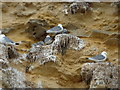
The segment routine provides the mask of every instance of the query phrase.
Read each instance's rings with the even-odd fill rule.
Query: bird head
[[[2,31],[0,31],[0,34],[2,34]]]
[[[50,37],[48,34],[46,37]]]
[[[58,26],[60,26],[63,30],[62,24],[58,24]]]
[[[0,34],[1,39],[2,38],[6,36],[4,34]]]
[[[103,51],[101,54],[104,56],[107,56],[107,52]]]

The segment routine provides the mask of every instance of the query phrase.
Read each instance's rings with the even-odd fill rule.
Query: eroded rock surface
[[[60,34],[56,36],[55,35],[55,40],[52,44],[53,52],[58,53],[56,52],[61,52],[63,56],[65,53],[66,49],[80,50],[81,49],[85,46],[85,44],[83,40],[73,35],[67,34]]]
[[[75,36],[68,34],[59,34],[55,36],[55,39],[52,44],[44,46],[36,47],[30,49],[30,51],[27,56],[28,62],[29,63],[26,69],[27,71],[31,65],[31,64],[35,64],[33,63],[37,62],[39,63],[38,66],[44,64],[45,62],[54,61],[54,62],[56,61],[56,57],[55,54],[61,53],[63,55],[65,54],[67,49],[80,50],[85,46],[85,44],[83,40]]]
[[[19,53],[18,53],[13,45],[1,44],[0,45],[0,58],[5,59],[14,59],[19,57]]]
[[[119,84],[118,86],[119,83],[118,82],[118,74],[119,70],[118,66],[115,65],[111,63],[107,62],[106,63],[104,62],[102,63],[88,63],[84,64],[81,70],[81,74],[83,79],[86,83],[90,85],[90,88],[118,88]]]
[[[19,59],[23,59],[22,55],[21,57],[20,55],[15,49],[15,47],[10,45],[4,44],[0,44],[0,72],[1,70],[0,75],[1,75],[0,79],[1,85],[2,83],[2,88],[40,88],[43,86],[39,84],[39,85],[36,84],[32,82],[30,82],[26,80],[26,76],[24,72],[19,71],[19,70],[12,67],[11,62],[18,61]],[[16,65],[16,62],[15,63]]]
[[[74,14],[69,14],[68,9],[68,7],[65,8],[65,13],[68,15],[64,15],[62,11],[65,5],[69,6],[69,5],[73,3],[61,2],[54,3],[52,2],[2,2],[2,29],[3,27],[2,33],[6,34],[6,36],[17,42],[22,41],[26,41],[21,45],[16,47],[18,52],[22,54],[24,53],[28,53],[28,49],[29,49],[32,44],[42,40],[45,38],[44,29],[48,30],[48,29],[52,28],[60,23],[64,26],[63,27],[70,31],[70,34],[77,36],[84,40],[86,45],[84,49],[79,51],[71,50],[69,50],[70,48],[73,49],[73,48],[69,46],[68,42],[71,42],[72,39],[70,37],[64,36],[65,41],[59,37],[60,38],[58,39],[62,41],[55,40],[54,44],[53,46],[49,45],[37,48],[31,48],[30,52],[29,53],[33,53],[30,55],[30,59],[25,59],[26,61],[23,60],[23,55],[17,58],[13,58],[9,60],[8,61],[16,61],[22,59],[20,64],[18,61],[18,64],[14,63],[9,63],[10,66],[6,66],[9,65],[4,63],[2,68],[6,69],[9,67],[15,68],[18,71],[23,73],[23,75],[24,75],[26,63],[27,60],[33,61],[27,65],[30,65],[34,67],[38,67],[30,72],[25,74],[27,81],[24,81],[25,85],[27,84],[30,89],[30,87],[34,87],[36,88],[38,86],[35,86],[34,81],[36,84],[40,81],[39,85],[41,88],[41,80],[44,88],[89,88],[90,84],[91,86],[92,87],[96,87],[100,86],[102,87],[106,87],[106,80],[104,85],[103,79],[92,81],[91,77],[98,75],[99,77],[97,70],[94,72],[97,72],[96,75],[92,75],[93,70],[92,69],[96,65],[91,65],[91,69],[89,72],[89,70],[84,73],[88,72],[88,76],[85,80],[89,83],[87,84],[81,80],[80,71],[82,64],[90,62],[87,60],[85,60],[85,57],[93,56],[105,51],[108,53],[108,60],[105,62],[110,62],[115,64],[117,67],[117,62],[119,61],[118,56],[118,49],[113,47],[117,47],[116,44],[117,40],[116,39],[116,35],[112,35],[108,33],[105,33],[105,31],[110,32],[118,32],[119,21],[118,14],[118,8],[116,4],[111,5],[111,3],[99,2],[101,3],[91,3],[91,4],[90,8],[87,4],[83,2],[83,3],[78,11],[75,5],[71,6],[73,7],[72,11],[78,12]],[[1,55],[2,51],[0,49],[0,54],[7,64],[7,59],[6,61],[5,58],[9,57],[8,56],[6,52],[7,50],[5,48],[5,52]],[[51,59],[46,58],[49,56],[56,56],[55,64]],[[30,31],[29,33],[24,31],[27,28],[26,23],[27,21],[28,27],[28,31]],[[91,32],[94,32],[93,34],[93,38],[89,37],[89,36]],[[77,45],[79,46],[79,44],[74,45],[70,44],[73,47]],[[99,85],[98,86],[97,82],[103,83]],[[44,61],[44,65],[40,65],[41,61],[43,64]],[[7,69],[8,73],[12,71],[12,68],[11,71]],[[98,32],[96,32],[92,31],[94,30],[98,30]],[[93,11],[88,11],[92,6],[91,10]],[[107,77],[106,73],[105,73],[104,77]],[[107,80],[111,82],[111,77],[110,80],[106,79]],[[104,43],[101,41],[104,39]],[[114,41],[116,43],[110,43]],[[51,48],[54,46],[55,49]],[[41,59],[42,56],[43,60],[43,62]],[[59,45],[56,44],[56,43],[61,44]],[[115,80],[113,77],[113,81]],[[65,45],[68,44],[68,46]],[[34,62],[35,59],[36,62]],[[47,53],[44,52],[46,51]]]
[[[30,37],[36,40],[44,40],[44,39],[46,36],[46,29],[43,27],[47,26],[47,22],[44,20],[34,19],[30,19],[27,24],[27,27],[26,32],[30,33],[29,34],[29,38]]]
[[[42,85],[38,84],[38,85],[32,82],[27,81],[26,78],[25,73],[22,72],[16,69],[11,67],[8,61],[4,59],[0,59],[0,65],[1,65],[0,69],[2,72],[2,76],[0,78],[0,82],[2,82],[2,88],[42,88]]]

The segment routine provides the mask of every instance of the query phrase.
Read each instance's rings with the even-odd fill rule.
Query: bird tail
[[[84,59],[90,59],[88,57]]]
[[[19,45],[19,43],[14,43],[14,45]]]

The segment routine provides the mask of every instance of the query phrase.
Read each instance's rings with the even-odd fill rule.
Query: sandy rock
[[[31,16],[36,13],[36,12],[40,7],[40,5],[36,3],[31,2],[23,3],[25,2],[21,3],[18,3],[18,5],[14,7],[16,7],[16,9],[13,13],[13,14],[18,16],[19,17],[27,17]],[[30,7],[33,7],[37,9],[33,9]],[[33,10],[30,10],[31,9]]]
[[[81,76],[82,76],[84,81],[91,86],[89,87],[92,88],[118,88],[118,66],[115,65],[111,63],[105,62],[107,63],[88,63],[84,64],[81,70]]]
[[[43,27],[47,25],[47,22],[45,20],[31,19],[30,19],[27,24],[28,28],[27,26],[26,32],[30,33],[29,34],[29,37],[31,37],[38,40],[43,40],[46,36],[46,29]]]
[[[80,50],[85,46],[85,45],[84,41],[81,39],[73,35],[67,34],[60,34],[55,36],[55,40],[52,44],[53,51],[54,53],[58,53],[59,51],[63,56],[65,53],[66,49]]]
[[[35,13],[32,12],[28,12],[25,10],[27,10],[27,6],[26,8],[24,3],[19,3],[16,8],[16,9],[13,13],[13,14],[18,16],[21,17],[25,16],[29,16]]]
[[[92,47],[88,46],[91,47],[87,50],[83,51],[83,53],[82,54],[86,56],[96,55],[96,53],[100,52],[98,48],[96,47]]]
[[[6,13],[7,12],[9,7],[8,6],[7,4],[3,3],[2,4],[2,12]]]
[[[66,28],[69,30],[75,30],[79,28],[71,23],[69,23],[65,25],[65,29]]]
[[[0,58],[5,59],[14,59],[19,57],[19,54],[14,47],[15,46],[4,44],[0,44]]]
[[[8,54],[6,48],[7,47],[3,44],[0,44],[0,58],[5,59],[9,58],[8,57]]]
[[[16,69],[10,67],[6,69],[4,69],[2,70],[3,74],[2,75],[2,79],[3,87],[10,88],[16,88],[14,87],[21,88],[25,88],[25,85],[23,81],[25,80],[25,75],[21,72],[20,72]]]
[[[32,26],[36,26],[39,25],[44,27],[49,25],[48,24],[47,21],[46,21],[42,19],[30,19],[28,22],[28,24],[31,24]]]
[[[99,21],[101,18],[97,16],[97,17],[94,18],[94,21]]]
[[[39,83],[36,84],[36,83],[28,81],[24,81],[24,82],[26,86],[26,88],[42,88],[42,85],[40,80]]]
[[[111,6],[116,6],[116,7],[120,6],[120,2],[119,1],[117,2],[113,2],[112,1]]]
[[[101,39],[104,40],[107,38],[108,38],[108,35],[109,37],[112,33],[113,32],[99,30],[93,30],[90,36],[90,37],[95,38]]]
[[[2,73],[2,77],[0,77],[0,81],[2,84],[2,88],[42,88],[42,86],[41,82],[37,83],[37,84],[32,82],[26,81],[26,78],[25,73],[21,72],[14,68],[12,68],[8,60],[6,59],[0,59],[0,70],[3,72],[0,72],[1,75]]]
[[[6,34],[13,30],[13,28],[7,28],[3,29],[0,29],[0,32],[1,30],[3,34]]]
[[[7,60],[11,63],[18,64],[18,63],[22,63],[21,59],[22,60],[25,60],[26,58],[26,54],[22,54],[18,53],[16,48],[12,45],[4,44],[0,44],[0,58],[6,60]]]
[[[24,88],[25,86],[26,85],[22,82],[25,80],[25,75],[21,72],[18,71],[18,70],[11,67],[10,66],[9,61],[6,59],[0,59],[0,64],[3,64],[1,65],[0,66],[0,70],[2,70],[2,78],[0,78],[0,81],[2,81],[2,87],[5,88],[16,88],[14,87],[20,88]]]
[[[79,11],[81,13],[85,13],[89,10],[91,9],[91,3],[83,2],[76,2],[78,3],[74,3],[70,4],[69,8],[70,10],[69,11],[73,14],[77,13]]]
[[[32,15],[35,14],[36,10],[31,11],[33,12],[29,11],[28,11],[21,12],[17,11],[13,13],[20,17],[27,17]]]
[[[9,63],[8,60],[4,59],[0,59],[0,70],[5,69],[9,67]]]
[[[35,68],[40,66],[41,65],[42,65],[47,62],[53,61],[54,63],[56,60],[56,56],[52,55],[52,52],[51,45],[46,45],[48,46],[41,46],[38,48],[39,47],[34,47],[30,49],[29,54],[28,52],[26,59],[27,57],[28,63],[26,67],[26,72],[28,72],[28,70],[31,70]]]
[[[34,47],[30,49],[30,51],[27,56],[28,62],[28,66],[27,64],[26,70],[29,71],[27,70],[31,67],[32,69],[36,67],[40,67],[39,66],[44,64],[45,63],[50,61],[55,62],[57,58],[56,58],[55,54],[60,53],[63,55],[64,55],[67,49],[80,50],[85,46],[85,44],[83,40],[75,36],[68,34],[59,34],[55,36],[55,39],[52,44],[44,46],[40,46],[38,49],[38,47]]]
[[[2,78],[0,78],[0,80],[2,83],[2,88],[42,88],[42,85],[40,84],[36,84],[32,82],[26,81],[26,78],[24,73],[19,71],[16,69],[11,67],[7,67],[7,68],[2,68]],[[5,65],[3,66],[5,67]]]
[[[111,39],[107,39],[104,43],[109,46],[119,47],[117,46],[120,45],[119,40],[118,38],[117,38],[109,38]],[[111,42],[112,42],[112,43],[111,44]]]
[[[112,46],[117,47],[120,45],[119,41],[120,33],[115,33],[111,35],[104,41],[104,45],[105,44],[109,46],[110,46],[114,47]],[[112,42],[112,43],[111,44],[111,42]]]

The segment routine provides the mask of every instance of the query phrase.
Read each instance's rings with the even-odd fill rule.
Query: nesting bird
[[[67,29],[63,29],[62,34],[66,34],[69,33]]]
[[[107,58],[107,52],[103,51],[102,53],[93,57],[91,57],[87,58],[87,59],[98,62],[103,61],[105,61]]]
[[[44,42],[42,41],[40,41],[31,45],[33,47],[38,47],[44,45]]]
[[[57,33],[55,34],[63,32],[63,29],[62,24],[58,24],[58,26],[52,28],[46,31],[46,33]]]
[[[53,40],[52,39],[48,34],[44,40],[44,43],[47,45],[52,43]]]
[[[16,43],[11,40],[3,34],[2,33],[0,30],[0,43],[9,44],[15,45],[19,45],[19,43]]]

